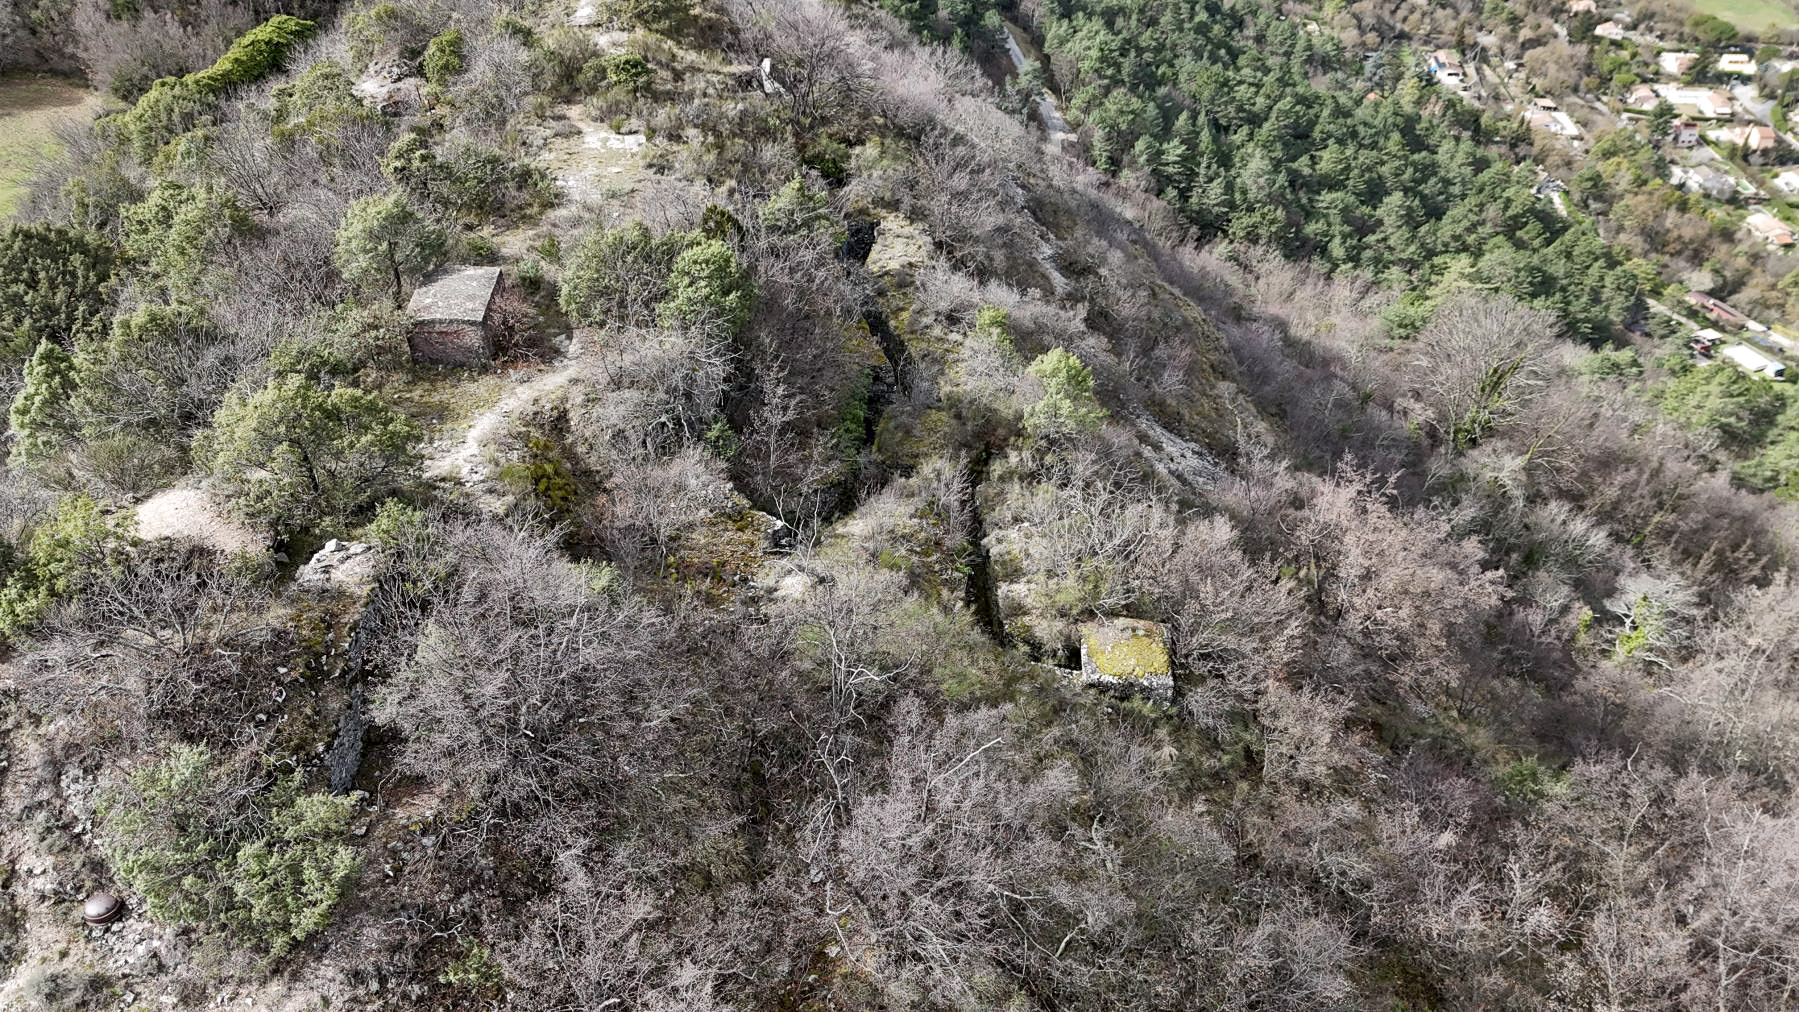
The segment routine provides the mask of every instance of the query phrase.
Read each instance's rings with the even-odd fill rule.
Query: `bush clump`
[[[210,182],[192,186],[164,180],[151,189],[143,201],[125,208],[122,216],[123,248],[131,260],[148,268],[174,294],[194,292],[202,282],[209,263],[231,239],[249,232],[252,221],[230,192]]]
[[[611,324],[684,326],[736,334],[748,319],[754,290],[735,252],[724,241],[695,232],[671,232],[656,236],[640,222],[615,230],[594,230],[576,249],[562,280],[561,305],[572,321],[582,325]]]
[[[376,121],[378,115],[353,92],[353,80],[342,66],[332,61],[321,61],[311,65],[293,81],[274,90],[272,134],[278,141],[289,142],[303,139],[328,152],[336,149],[341,138],[352,125]]]
[[[423,274],[442,263],[449,249],[449,234],[420,209],[401,191],[361,198],[349,207],[336,235],[335,264],[346,279],[367,290],[390,285],[395,306],[403,304],[406,282]]]
[[[663,322],[717,330],[724,333],[737,333],[748,320],[752,295],[748,280],[734,252],[723,242],[716,239],[701,239],[684,249],[676,259],[669,273],[667,298],[659,305],[658,313]]]
[[[468,222],[477,223],[547,207],[553,200],[553,187],[548,175],[540,167],[511,158],[496,149],[468,142],[453,143],[440,152],[424,135],[412,132],[398,139],[383,156],[383,173],[410,196]]]
[[[15,366],[30,356],[41,341],[50,340],[71,348],[103,331],[112,308],[112,284],[116,261],[111,245],[97,232],[54,225],[12,225],[0,230],[0,369]]]
[[[13,439],[10,461],[14,467],[29,467],[50,458],[72,432],[75,420],[70,405],[77,388],[76,370],[73,358],[58,343],[47,341],[39,344],[26,366],[23,383],[10,408],[8,420]]]
[[[434,87],[441,89],[447,85],[450,79],[463,70],[465,65],[465,42],[463,34],[459,28],[452,27],[432,38],[426,46],[422,60],[422,69],[427,82]]]
[[[271,792],[257,793],[201,746],[181,745],[159,762],[135,773],[101,808],[106,856],[123,883],[143,896],[147,913],[158,920],[232,931],[253,938],[278,956],[322,929],[359,870],[359,860],[343,841],[354,807],[350,798],[303,791],[297,776],[278,781]]]
[[[639,221],[618,229],[595,229],[578,244],[563,275],[560,301],[563,311],[578,325],[595,325],[603,323],[644,324],[654,320],[656,308],[668,294],[668,279],[676,260],[694,240],[690,233],[672,232],[657,236]]]
[[[163,145],[185,131],[229,91],[261,79],[282,68],[293,49],[312,34],[314,22],[286,15],[277,15],[239,37],[211,67],[183,76],[160,79],[129,109],[107,119],[119,137],[138,160],[148,162]]]
[[[1095,396],[1092,372],[1079,358],[1059,347],[1050,350],[1033,361],[1026,371],[1042,383],[1045,392],[1043,397],[1027,411],[1025,421],[1026,429],[1039,436],[1067,435],[1096,430],[1106,417]]]
[[[119,564],[130,540],[102,515],[99,504],[85,494],[75,493],[61,500],[48,520],[26,533],[18,556],[9,562],[0,562],[0,639],[16,639],[33,628],[54,603],[79,591],[84,582],[107,567]]]
[[[326,391],[301,375],[278,377],[253,394],[229,396],[217,413],[212,431],[203,437],[195,455],[219,482],[241,516],[283,535],[348,523],[360,513],[404,487],[416,472],[418,431],[410,421],[375,396],[350,386]]]

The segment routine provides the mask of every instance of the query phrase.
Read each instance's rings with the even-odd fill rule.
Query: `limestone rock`
[[[135,515],[135,536],[144,541],[167,539],[197,543],[225,555],[265,553],[269,547],[266,539],[229,515],[220,501],[202,488],[178,486],[157,493],[138,506]]]
[[[345,543],[333,538],[311,558],[296,576],[296,583],[300,586],[313,589],[334,589],[358,592],[368,589],[374,577],[375,557],[370,545],[360,542]]]
[[[373,108],[385,115],[405,115],[423,108],[425,95],[424,80],[418,77],[405,77],[398,80],[388,80],[373,74],[355,83],[351,91]]]

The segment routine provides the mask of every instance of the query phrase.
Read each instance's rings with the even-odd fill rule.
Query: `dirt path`
[[[510,420],[553,397],[575,373],[578,362],[571,356],[538,373],[506,393],[498,402],[474,418],[459,440],[447,444],[440,442],[427,449],[425,469],[427,477],[475,490],[490,484],[496,477],[494,465],[500,452],[500,444]]]

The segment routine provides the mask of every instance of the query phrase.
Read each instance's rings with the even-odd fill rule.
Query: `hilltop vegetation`
[[[793,0],[502,6],[481,0],[380,0],[267,17],[185,6],[38,22],[121,100],[33,190],[22,221],[0,232],[0,392],[10,406],[0,496],[0,838],[16,872],[0,884],[0,1005],[343,1008],[900,1009],[1782,1008],[1799,982],[1799,743],[1790,508],[1760,490],[1792,484],[1786,401],[1733,372],[1647,360],[1616,342],[1644,314],[1642,265],[1538,201],[1511,164],[1526,140],[1382,67],[1372,97],[1342,42],[1252,5],[837,3]],[[1039,31],[1077,138],[1064,146],[1018,115],[1044,78],[997,83],[1001,13]],[[104,888],[129,905],[119,928],[83,929],[76,900]],[[122,51],[166,13],[185,49]],[[475,364],[419,364],[419,335],[468,352]],[[446,314],[472,285],[479,324]]]

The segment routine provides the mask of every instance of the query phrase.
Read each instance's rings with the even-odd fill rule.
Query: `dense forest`
[[[1586,224],[1570,223],[1535,195],[1536,174],[1518,163],[1530,148],[1522,126],[1432,95],[1412,59],[1391,48],[1354,56],[1317,22],[1289,18],[1274,7],[1214,2],[1144,4],[1129,0],[1068,0],[1034,5],[1029,14],[1043,33],[1050,66],[1095,167],[1137,179],[1191,224],[1198,239],[1224,237],[1395,282],[1434,277],[1442,290],[1469,283],[1505,292],[1556,312],[1573,334],[1599,342],[1637,318],[1643,279]],[[1423,286],[1397,314],[1415,328],[1437,291]],[[998,30],[990,17],[972,37],[987,40]],[[897,12],[914,12],[917,5],[902,1]]]
[[[0,33],[111,96],[0,234],[0,396],[9,406],[0,499],[0,1008],[783,1009],[1787,1009],[1799,985],[1799,672],[1787,641],[1794,520],[1781,460],[1720,449],[1780,428],[1780,408],[1730,370],[1643,360],[1646,279],[1628,251],[1548,209],[1515,162],[1529,139],[1431,94],[1404,61],[1374,59],[1272,6],[1075,0],[996,11],[970,2],[389,0],[312,6],[34,1],[0,13]],[[1035,34],[1048,67],[1007,76],[1002,18]],[[1076,138],[1049,138],[1021,98],[1053,83]]]

